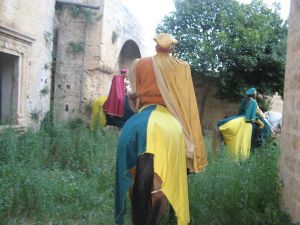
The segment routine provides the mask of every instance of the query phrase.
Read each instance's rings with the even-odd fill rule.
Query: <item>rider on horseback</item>
[[[133,223],[138,225],[145,224],[157,224],[158,220],[154,213],[163,211],[163,196],[171,203],[178,219],[178,224],[185,225],[189,222],[189,213],[187,183],[187,169],[191,172],[200,172],[207,164],[206,155],[195,94],[189,65],[185,62],[171,56],[171,47],[178,42],[170,34],[160,33],[154,39],[157,44],[156,48],[157,54],[152,57],[143,58],[135,61],[129,77],[134,93],[137,97],[136,106],[137,113],[127,121],[122,130],[118,145],[117,158],[115,208],[116,224],[123,224],[124,202],[127,190],[132,186],[132,180],[135,180],[131,194],[133,211]],[[145,203],[150,198],[150,206]],[[149,180],[151,185],[150,189],[145,190],[149,185]],[[159,202],[155,200],[159,194]]]
[[[91,129],[95,129],[99,124],[101,127],[110,126],[114,126],[120,128],[122,128],[125,123],[134,113],[130,107],[129,108],[129,103],[127,93],[128,84],[127,83],[127,79],[128,69],[123,67],[120,71],[120,74],[116,75],[113,77],[110,89],[108,96],[101,96],[93,102],[92,106],[92,110],[91,123],[90,125]]]
[[[256,147],[261,144],[261,136],[262,132],[267,135],[269,128],[264,119],[265,116],[258,106],[256,99],[257,95],[257,92],[255,88],[251,88],[246,91],[246,97],[242,100],[238,114],[218,121],[217,126],[222,135],[223,139],[225,143],[228,147],[231,154],[237,159],[241,158],[246,160],[250,154],[250,150]],[[214,152],[217,145],[213,144],[213,150]]]

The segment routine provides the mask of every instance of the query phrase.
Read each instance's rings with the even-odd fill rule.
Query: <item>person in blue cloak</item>
[[[239,111],[237,115],[229,117],[225,119],[218,121],[217,126],[222,135],[225,144],[228,148],[231,154],[235,157],[244,159],[248,158],[250,154],[250,150],[260,146],[262,142],[262,136],[265,136],[271,134],[270,129],[268,125],[264,119],[264,114],[258,106],[256,99],[257,95],[257,90],[253,87],[246,91],[246,96],[241,102]]]

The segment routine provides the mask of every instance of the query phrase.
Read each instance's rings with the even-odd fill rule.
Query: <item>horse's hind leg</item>
[[[166,197],[161,190],[162,182],[161,178],[156,174],[154,176],[154,182],[152,194],[152,215],[150,225],[158,225],[168,205],[168,201]]]
[[[153,185],[154,174],[153,161],[153,155],[148,153],[142,154],[144,155],[139,156],[138,161],[136,166],[136,170],[135,179],[132,192],[132,219],[134,225],[146,225],[150,224],[152,212],[152,198],[151,193]]]

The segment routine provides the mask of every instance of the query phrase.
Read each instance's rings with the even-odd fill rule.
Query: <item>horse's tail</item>
[[[146,225],[150,224],[151,219],[152,215],[152,197],[151,193],[153,185],[154,173],[153,154],[146,153],[140,156],[139,156],[136,168],[136,172],[132,195],[132,219],[134,225]]]

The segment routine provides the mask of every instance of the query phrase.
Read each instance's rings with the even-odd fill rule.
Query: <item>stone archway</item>
[[[120,52],[118,60],[118,64],[119,68],[131,68],[131,66],[134,60],[138,58],[141,58],[141,54],[138,45],[132,40],[127,40],[122,47]]]

